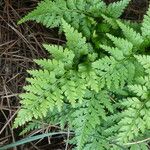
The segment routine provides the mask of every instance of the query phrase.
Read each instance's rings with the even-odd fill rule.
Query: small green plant
[[[21,108],[15,121],[14,128],[25,124],[27,125],[22,133],[25,133],[33,129],[41,127],[40,120],[54,125],[59,124],[64,131],[66,126],[76,135],[70,139],[70,143],[74,144],[76,150],[118,150],[122,149],[141,150],[149,150],[150,122],[150,58],[149,54],[150,40],[150,7],[143,19],[142,25],[119,19],[130,0],[123,0],[106,5],[103,1],[99,0],[45,0],[38,4],[38,7],[18,22],[22,23],[29,20],[33,20],[46,26],[51,28],[55,27],[59,27],[65,34],[67,42],[65,46],[61,46],[44,44],[44,48],[48,51],[53,58],[35,60],[41,69],[28,71],[31,76],[26,80],[30,83],[23,88],[27,91],[20,95],[21,99]]]

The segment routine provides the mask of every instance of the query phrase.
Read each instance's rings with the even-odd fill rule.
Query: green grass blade
[[[53,133],[47,133],[34,136],[31,136],[18,141],[14,143],[12,143],[2,147],[0,147],[0,150],[7,150],[9,148],[15,147],[23,144],[37,140],[43,138],[50,136],[62,134],[68,134],[67,132],[57,132]],[[73,134],[74,133],[70,133],[69,131],[69,134]]]

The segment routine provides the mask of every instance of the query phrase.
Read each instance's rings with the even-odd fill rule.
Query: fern
[[[40,129],[41,128],[41,124],[39,122],[33,121],[35,122],[30,122],[26,127],[20,134],[21,135],[28,133],[28,132],[36,129]]]
[[[122,0],[120,1],[119,1],[115,3],[109,3],[111,4],[107,7],[106,12],[109,16],[116,18],[119,18],[122,14],[124,10],[127,6],[129,4],[130,0]]]
[[[118,25],[119,25],[123,32],[125,37],[135,46],[138,48],[140,44],[141,45],[143,41],[142,35],[141,37],[140,33],[135,33],[137,32],[132,29],[134,28],[131,28],[125,25],[118,21]]]
[[[149,103],[150,103],[149,98],[149,93],[150,87],[148,84],[146,85],[142,83],[146,78],[140,78],[140,80],[138,80],[138,84],[132,85],[129,86],[130,91],[136,94],[136,97],[128,98],[122,102],[121,102],[123,106],[125,106],[127,109],[123,112],[124,118],[122,119],[121,120],[119,124],[123,127],[120,128],[119,138],[125,142],[135,139],[135,137],[139,136],[140,133],[143,133],[150,129],[150,116],[149,112],[150,108]],[[146,70],[145,69],[145,73],[149,67],[145,66],[147,67],[143,66],[143,64],[149,64],[150,61],[144,60],[144,56],[142,57],[143,59],[141,59],[141,56],[135,56],[137,59],[142,65]],[[150,74],[148,73],[146,75],[148,78]],[[149,56],[148,57],[149,59]]]
[[[120,100],[119,104],[116,105],[116,109],[119,106],[122,110],[123,111],[119,114],[115,114],[109,118],[109,116],[107,122],[108,124],[105,130],[105,135],[107,135],[109,139],[113,138],[113,142],[114,141],[121,143],[131,149],[137,148],[140,149],[148,149],[148,147],[147,143],[141,142],[143,143],[138,142],[140,143],[135,146],[134,145],[136,142],[131,143],[131,147],[130,148],[130,143],[128,147],[128,142],[133,140],[140,141],[142,141],[142,139],[146,132],[149,131],[149,120],[150,122],[149,112],[150,108],[149,107],[149,84],[147,84],[149,81],[149,75],[150,75],[147,71],[148,67],[144,67],[143,64],[149,64],[148,61],[143,59],[146,56],[140,56],[135,55],[135,57],[139,62],[145,69],[145,73],[143,77],[142,76],[137,78],[134,85],[129,85],[128,88],[130,93],[133,93],[133,97],[128,97],[122,100]],[[109,120],[113,121],[113,124],[110,123]],[[110,136],[113,135],[112,137]]]
[[[107,56],[93,63],[94,67],[97,71],[96,71],[98,76],[100,76],[100,80],[102,87],[106,84],[108,88],[115,87],[116,87],[116,90],[119,87],[123,87],[126,82],[129,81],[129,82],[132,81],[135,73],[135,67],[132,58],[132,54],[133,44],[130,42],[122,38],[117,38],[109,34],[107,34],[107,35],[112,42],[113,42],[116,47],[112,47],[105,45],[100,45],[101,48],[107,51],[113,56],[107,57],[109,56]]]
[[[144,20],[143,21],[141,31],[142,29],[142,34],[144,37],[148,37],[149,40],[150,34],[150,8],[149,8],[146,15],[144,16]]]
[[[29,20],[34,20],[41,23],[47,27],[59,27],[64,33],[66,37],[66,44],[62,46],[43,44],[43,46],[51,57],[47,59],[42,59],[34,60],[39,67],[39,69],[27,71],[31,76],[27,78],[28,84],[24,88],[26,92],[20,95],[21,101],[21,108],[15,121],[14,127],[18,127],[27,124],[23,134],[37,128],[41,128],[40,124],[34,122],[42,121],[48,124],[60,126],[62,130],[66,130],[66,126],[72,131],[74,131],[75,136],[70,138],[69,142],[74,144],[76,150],[110,150],[115,150],[126,149],[135,150],[148,149],[148,140],[143,140],[149,138],[150,124],[150,76],[150,57],[147,53],[149,43],[149,9],[145,16],[142,25],[119,19],[123,11],[131,0],[123,0],[106,5],[102,0],[95,0],[45,0],[40,2],[36,9],[20,20],[19,24]]]
[[[19,24],[29,20],[34,20],[39,23],[41,23],[47,27],[52,27],[50,28],[61,26],[61,20],[62,18],[67,22],[71,24],[75,29],[79,29],[86,37],[90,37],[94,29],[92,28],[95,26],[97,17],[101,17],[102,14],[109,15],[115,18],[121,17],[120,16],[130,0],[123,0],[119,2],[111,4],[108,6],[101,0],[92,0],[94,1],[86,0],[59,0],[53,0],[55,1],[49,0],[45,0],[40,3],[39,4],[35,10],[34,10],[22,19],[19,22]]]
[[[78,150],[82,150],[84,147],[85,143],[91,139],[89,138],[92,138],[94,130],[100,125],[103,120],[106,120],[107,113],[106,112],[104,109],[105,108],[111,112],[113,111],[113,109],[111,105],[110,99],[106,91],[102,91],[98,94],[95,94],[88,91],[87,94],[85,103],[81,106],[76,108],[75,112],[72,114],[73,118],[75,118],[72,124],[73,124],[76,135],[76,137],[75,138],[78,144],[77,143],[77,148]],[[91,100],[92,98],[92,102]]]

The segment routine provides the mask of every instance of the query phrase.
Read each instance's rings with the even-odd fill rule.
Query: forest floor
[[[37,66],[33,63],[33,59],[38,58],[46,58],[47,54],[42,47],[42,43],[62,44],[65,42],[63,38],[58,35],[57,29],[48,29],[34,22],[26,23],[22,25],[17,25],[17,21],[28,12],[35,8],[39,0],[0,0],[0,146],[13,142],[23,138],[23,136],[19,136],[20,129],[12,129],[14,119],[20,107],[18,95],[23,92],[22,88],[26,83],[25,79],[27,76],[26,70],[33,68]],[[123,18],[135,21],[141,21],[148,7],[148,0],[132,0],[130,5],[122,16]],[[26,145],[15,148],[13,150],[25,149],[30,150],[56,150],[60,150],[64,149],[64,142],[62,138],[56,138],[52,139],[50,145],[47,140],[41,140],[34,142],[32,142]],[[50,128],[48,125],[46,129],[41,130],[37,130],[30,133],[30,135],[40,132],[47,132]],[[110,3],[116,0],[104,0]]]

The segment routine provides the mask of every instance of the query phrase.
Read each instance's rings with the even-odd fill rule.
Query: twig
[[[150,137],[148,138],[147,138],[143,140],[134,142],[124,144],[122,144],[127,146],[130,145],[139,144],[145,142],[150,141]]]
[[[68,149],[69,140],[70,134],[69,127],[68,130],[67,139],[65,149],[66,150]]]

